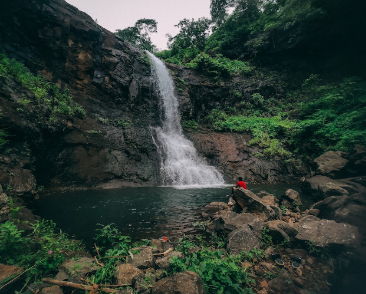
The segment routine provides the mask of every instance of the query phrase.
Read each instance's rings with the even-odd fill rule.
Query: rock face
[[[36,75],[39,70],[50,81],[60,86],[67,86],[74,100],[84,108],[86,113],[84,117],[57,115],[54,122],[41,123],[36,119],[41,116],[46,118],[46,113],[41,113],[30,103],[28,108],[22,112],[17,111],[21,97],[32,97],[32,93],[17,83],[5,77],[0,77],[0,110],[4,116],[5,128],[12,139],[6,147],[11,154],[0,156],[0,179],[3,185],[10,185],[19,193],[31,193],[36,177],[41,185],[58,187],[63,186],[113,188],[123,186],[153,185],[157,183],[157,155],[148,126],[159,124],[158,101],[155,87],[151,78],[150,65],[141,59],[143,53],[129,44],[116,38],[114,34],[100,27],[89,16],[62,0],[17,0],[9,2],[0,1],[0,50],[24,64]],[[27,162],[21,159],[21,155],[27,153]]]
[[[189,271],[184,271],[186,272],[177,273],[169,277],[163,279],[159,281],[153,286],[152,291],[153,294],[202,294],[206,293],[201,277],[197,274],[193,272]]]
[[[253,146],[248,146],[248,142],[252,139],[249,135],[245,134],[225,133],[221,133],[208,130],[203,130],[197,131],[189,130],[186,134],[196,147],[199,152],[204,155],[209,163],[218,167],[223,171],[226,176],[228,181],[236,181],[239,176],[244,178],[244,181],[255,183],[272,183],[296,181],[307,173],[307,167],[303,166],[299,168],[290,164],[286,164],[282,159],[274,159],[270,160],[265,158],[258,158],[252,155],[259,151],[259,147]]]

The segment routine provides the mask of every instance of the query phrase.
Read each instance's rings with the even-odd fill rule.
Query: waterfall
[[[224,180],[222,175],[215,167],[209,166],[198,155],[193,143],[186,138],[183,133],[180,121],[180,114],[178,108],[179,104],[174,92],[174,84],[164,63],[152,54],[147,52],[152,62],[153,73],[157,82],[158,88],[162,102],[163,113],[162,118],[162,127],[151,127],[152,134],[154,142],[157,147],[161,162],[160,171],[161,179],[164,186],[206,186],[211,187],[213,186],[224,185]]]

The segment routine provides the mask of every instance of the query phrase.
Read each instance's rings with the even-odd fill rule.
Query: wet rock
[[[292,225],[283,221],[279,220],[273,220],[275,221],[270,221],[265,223],[265,226],[269,229],[269,233],[268,234],[273,237],[272,238],[274,241],[281,242],[284,240],[290,240],[294,238],[298,232],[296,228]]]
[[[314,160],[314,161],[317,165],[318,170],[317,170],[320,174],[334,178],[346,165],[348,161],[345,157],[348,155],[344,152],[336,151],[328,151]]]
[[[154,255],[156,253],[160,253],[164,252],[164,250],[163,246],[162,241],[161,241],[158,239],[152,239],[150,242],[150,246],[156,249],[154,250],[153,251]]]
[[[206,293],[201,277],[197,274],[193,272],[189,271],[184,271],[186,272],[176,273],[169,277],[163,279],[159,281],[153,286],[152,290],[152,294],[202,294]]]
[[[19,274],[23,271],[23,268],[15,266],[11,266],[2,264],[0,264],[0,281],[1,281],[10,277],[14,275]]]
[[[248,213],[238,213],[240,214],[230,211],[229,211],[222,213],[218,218],[214,220],[214,227],[215,231],[220,232],[224,232],[229,233],[232,231],[237,229],[242,226],[260,221],[257,217],[252,214]]]
[[[274,206],[267,205],[256,195],[248,189],[238,188],[234,188],[234,198],[243,210],[245,212],[253,213],[259,217],[262,221],[274,219],[279,219],[282,215],[281,211],[278,207]]]
[[[55,284],[55,286],[43,288],[40,293],[41,294],[62,294],[64,293],[60,286],[56,286]]]
[[[132,265],[127,263],[128,264],[121,264],[116,267],[115,276],[117,280],[118,285],[132,285],[133,278],[137,276],[143,276],[143,271]]]
[[[283,198],[287,199],[293,204],[300,204],[302,203],[300,195],[298,192],[292,189],[288,189],[283,196]]]
[[[146,246],[144,246],[137,248],[133,248],[133,250],[137,250],[140,252],[135,254],[134,253],[133,258],[128,258],[128,263],[129,263],[140,269],[145,269],[149,268],[154,267],[155,263],[155,259],[153,255],[153,252],[154,248]]]
[[[227,241],[228,239],[227,249],[229,253],[235,255],[240,254],[241,251],[245,251],[248,252],[252,249],[256,248],[256,249],[260,248],[261,243],[260,242],[260,238],[256,232],[252,230],[250,226],[249,225],[245,225],[231,232],[228,236]]]
[[[300,241],[308,241],[312,243],[316,246],[323,247],[328,247],[337,249],[344,246],[351,247],[355,247],[359,242],[359,234],[357,228],[351,225],[343,223],[337,223],[332,220],[328,220],[320,219],[316,217],[312,216],[305,216],[298,224],[298,233],[295,238]]]

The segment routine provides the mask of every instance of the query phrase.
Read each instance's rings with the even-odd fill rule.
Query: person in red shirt
[[[239,180],[236,185],[236,187],[240,187],[246,189],[247,189],[246,184],[243,180],[243,179],[244,178],[240,177],[237,179]]]

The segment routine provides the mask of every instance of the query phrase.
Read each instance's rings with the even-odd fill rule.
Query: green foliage
[[[273,242],[272,243],[272,238],[269,234],[269,229],[267,227],[263,227],[262,232],[262,237],[261,241],[260,241],[263,248],[266,248],[271,246]]]
[[[331,150],[338,151],[348,151],[357,144],[366,145],[366,130],[364,126],[366,125],[366,82],[356,77],[344,79],[340,84],[324,84],[318,77],[314,83],[314,76],[311,76],[310,81],[306,80],[303,87],[304,94],[310,95],[311,98],[309,102],[301,103],[299,106],[302,120],[297,123],[297,135],[294,139],[295,144],[300,147],[303,152],[317,155],[325,151]]]
[[[153,19],[141,19],[136,22],[134,27],[129,27],[125,29],[116,31],[114,34],[124,40],[129,42],[144,50],[148,50],[148,51],[152,52],[156,51],[156,46],[152,44],[150,37],[150,33],[157,33],[157,22]]]
[[[214,58],[205,53],[200,53],[198,56],[185,66],[194,68],[205,75],[217,77],[228,77],[232,75],[239,75],[251,71],[251,67],[247,63],[236,60],[231,60],[222,56],[221,54],[217,54]]]
[[[13,264],[17,262],[17,255],[20,252],[27,251],[29,245],[27,239],[20,237],[23,231],[19,231],[15,224],[12,222],[8,221],[0,225],[0,259],[1,263],[8,263]]]
[[[97,229],[96,232],[95,241],[96,239],[97,244],[100,244],[107,249],[112,247],[121,243],[127,243],[131,242],[130,237],[122,236],[121,234],[113,223],[105,226],[101,224],[96,224],[101,227]]]
[[[7,139],[6,141],[6,137],[8,137],[8,134],[4,132],[4,131],[0,129],[0,151],[1,149],[8,141]]]
[[[182,121],[182,123],[181,123],[183,128],[188,129],[192,129],[197,130],[199,126],[197,122],[194,120],[184,120],[186,121]]]
[[[36,76],[32,75],[26,67],[22,64],[13,59],[9,59],[4,53],[0,53],[0,75],[15,80],[31,91],[35,97],[35,101],[31,101],[23,97],[18,103],[25,108],[30,103],[31,103],[39,107],[46,106],[52,113],[50,120],[56,114],[64,114],[70,116],[78,114],[83,116],[85,113],[84,109],[79,104],[75,103],[69,93],[67,86],[60,90],[56,84],[53,84],[40,75]]]
[[[7,264],[28,267],[35,265],[31,270],[27,272],[28,282],[31,278],[36,281],[44,277],[55,273],[58,267],[67,257],[64,252],[70,250],[78,250],[82,249],[80,242],[69,240],[67,235],[60,230],[56,232],[56,225],[51,221],[38,221],[32,226],[33,230],[29,235],[24,236],[24,231],[18,230],[14,222],[8,221],[0,225],[0,262]]]
[[[99,284],[103,284],[112,283],[115,272],[116,265],[123,259],[130,254],[133,258],[133,254],[131,251],[131,241],[130,237],[126,236],[122,236],[114,224],[105,225],[97,224],[101,227],[96,230],[96,235],[95,239],[98,245],[98,249],[103,255],[103,262],[105,266],[99,269],[95,274],[91,276],[89,280],[94,283]]]
[[[183,259],[177,258],[171,258],[171,266],[170,273],[186,271],[186,270],[195,272],[200,275],[204,283],[207,293],[252,293],[251,288],[243,288],[245,287],[249,287],[254,281],[249,274],[243,271],[241,267],[242,257],[237,255],[236,257],[229,255],[225,256],[223,250],[215,250],[203,249],[196,253],[186,254]]]
[[[267,259],[267,255],[262,250],[253,248],[255,249],[252,249],[248,252],[242,251],[240,256],[242,260],[247,260],[251,262],[252,262],[255,260],[260,260]]]

